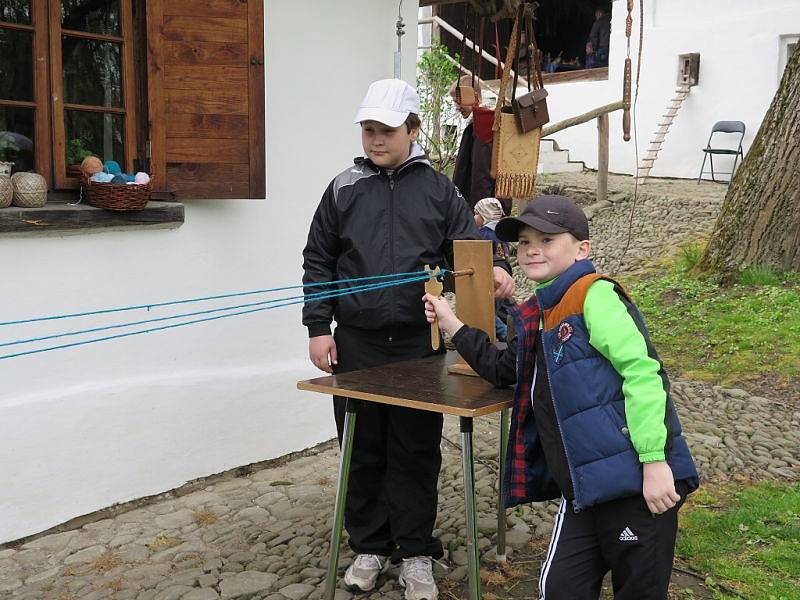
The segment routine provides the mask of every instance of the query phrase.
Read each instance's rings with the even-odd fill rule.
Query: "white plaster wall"
[[[307,340],[297,306],[103,343],[0,361],[0,543],[17,539],[113,504],[168,490],[196,478],[311,446],[335,436],[330,399],[296,391],[295,381],[318,374],[307,360]],[[272,0],[265,3],[267,168],[267,200],[187,201],[185,225],[175,230],[130,230],[60,236],[0,237],[1,320],[271,287],[299,283],[307,227],[325,186],[360,150],[359,131],[350,121],[370,80],[392,76],[397,3],[353,0],[347,2]],[[417,3],[405,1],[404,76],[414,82]],[[33,327],[0,327],[0,341],[64,330],[79,323],[62,321]],[[173,313],[155,311],[79,320],[82,327]]]
[[[637,112],[640,157],[645,153],[676,86],[679,53],[700,52],[700,84],[692,89],[674,121],[651,174],[655,176],[697,177],[702,160],[701,148],[705,146],[712,124],[719,120],[740,120],[746,123],[745,152],[749,147],[778,87],[779,47],[780,35],[800,33],[800,4],[795,0],[774,0],[758,3],[747,0],[710,0],[703,2],[688,0],[648,0],[645,4],[645,26],[640,89]],[[610,67],[609,80],[605,82],[581,82],[548,86],[551,121],[574,116],[621,98],[625,41],[625,2],[617,0],[613,3]],[[597,137],[595,121],[571,128],[553,136],[562,148],[570,149],[570,160],[582,160],[591,168],[597,167]],[[622,111],[611,114],[610,169],[615,172],[633,173],[636,165],[633,141],[623,143],[621,125]],[[635,75],[639,17],[636,2],[632,48]],[[729,171],[730,163],[720,156],[718,168]]]

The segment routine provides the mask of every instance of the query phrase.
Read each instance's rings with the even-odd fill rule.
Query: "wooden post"
[[[454,267],[456,271],[472,269],[473,273],[469,276],[455,277],[456,312],[459,319],[467,325],[483,330],[488,334],[493,343],[496,339],[492,243],[487,240],[455,240],[454,245]],[[459,355],[459,361],[449,367],[447,372],[466,375],[476,375],[469,365]]]
[[[606,113],[597,117],[598,141],[598,164],[597,187],[597,194],[596,199],[598,202],[607,200],[608,182],[609,144],[609,121],[608,114]]]

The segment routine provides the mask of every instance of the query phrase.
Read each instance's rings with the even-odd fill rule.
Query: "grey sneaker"
[[[433,577],[432,570],[432,562],[430,557],[424,556],[418,556],[403,560],[399,581],[400,585],[405,587],[405,600],[437,600],[438,596],[438,590]]]
[[[366,592],[374,589],[378,576],[387,570],[389,566],[387,556],[376,555],[372,554],[359,554],[348,568],[344,577],[344,582],[349,591],[357,591]]]

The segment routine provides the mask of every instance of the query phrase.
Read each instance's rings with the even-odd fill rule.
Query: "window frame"
[[[46,0],[31,0],[31,24],[25,24],[0,21],[3,29],[32,32],[32,65],[33,101],[0,100],[0,106],[7,106],[13,108],[25,108],[34,110],[34,169],[44,176],[50,186],[52,179],[52,169],[51,150],[52,138],[50,129],[51,117],[49,100],[50,96],[49,92],[47,63],[49,58]],[[46,65],[42,68],[36,68],[42,61]]]
[[[789,49],[792,44],[800,44],[800,33],[796,33],[794,34],[783,34],[779,36],[779,56],[777,80],[778,85],[780,85],[785,69],[791,56]]]
[[[50,38],[50,54],[49,71],[53,102],[52,109],[52,133],[54,181],[51,185],[57,189],[79,188],[80,184],[80,177],[71,176],[67,170],[65,151],[66,146],[65,115],[66,110],[78,110],[122,115],[124,119],[124,146],[125,159],[121,169],[126,172],[133,172],[137,146],[137,110],[136,75],[134,66],[135,48],[132,0],[117,0],[120,4],[120,16],[121,36],[106,35],[63,29],[61,25],[61,0],[51,0],[48,27]],[[119,43],[121,48],[122,108],[98,107],[66,103],[63,98],[62,35],[86,39]],[[33,0],[34,4],[45,0]]]

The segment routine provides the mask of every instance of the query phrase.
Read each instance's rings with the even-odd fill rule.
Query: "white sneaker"
[[[438,590],[433,577],[432,570],[432,562],[430,557],[424,556],[418,556],[403,560],[399,581],[400,585],[405,587],[405,600],[437,600],[438,596]]]
[[[372,554],[359,554],[348,568],[344,577],[344,582],[349,591],[357,591],[366,592],[374,589],[378,576],[387,570],[389,566],[387,556],[376,555]]]

